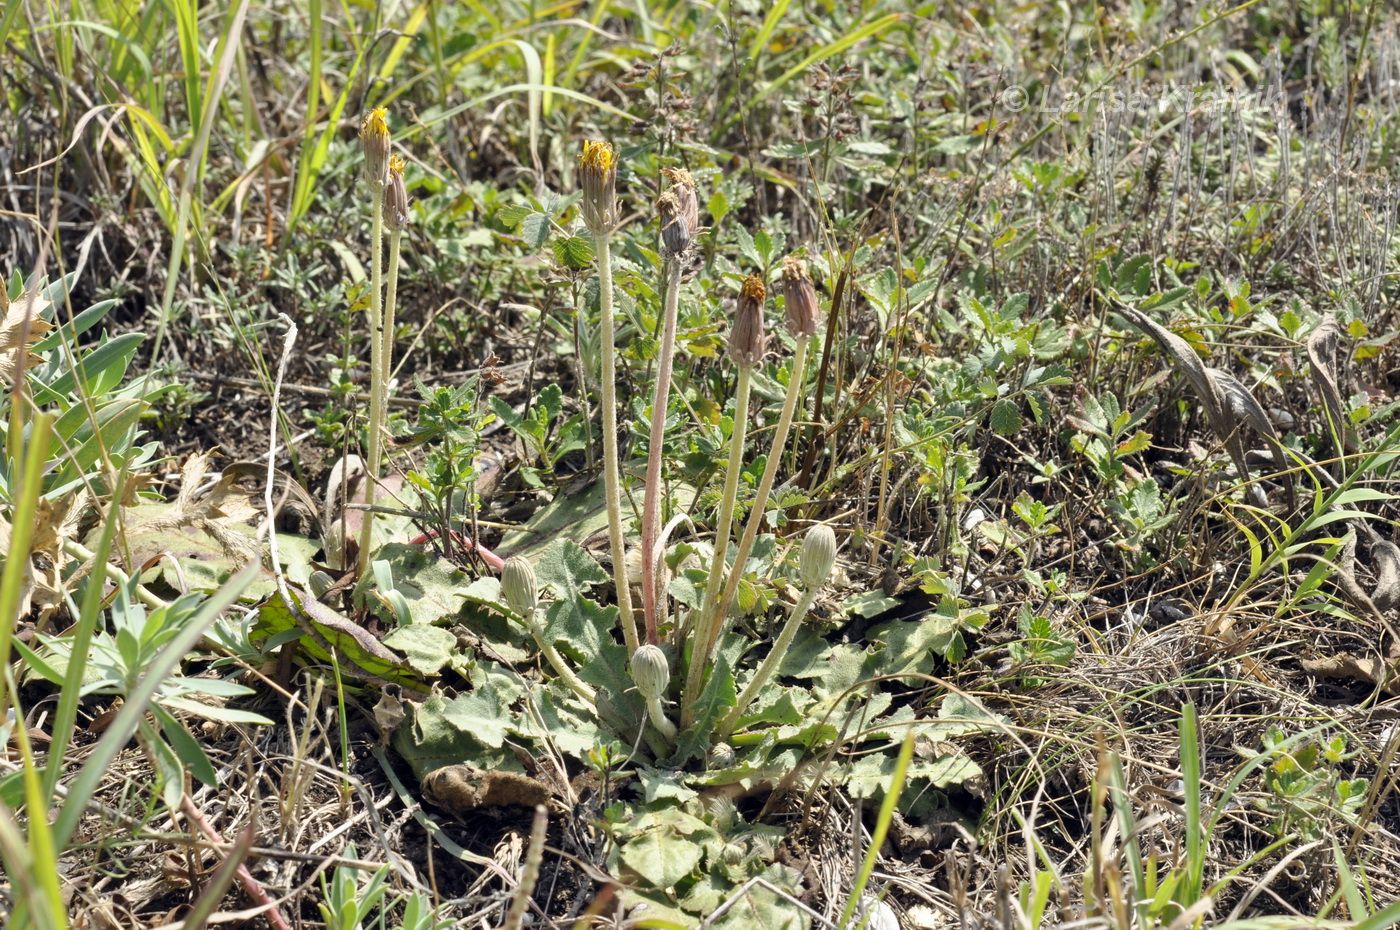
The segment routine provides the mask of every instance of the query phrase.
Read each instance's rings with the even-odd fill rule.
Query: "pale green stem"
[[[668,742],[673,742],[677,735],[677,727],[666,715],[660,698],[645,699],[648,716],[652,724]]]
[[[64,552],[75,557],[84,562],[91,564],[96,557],[93,552],[74,540],[64,539],[62,545]],[[137,584],[135,588],[135,598],[152,609],[160,609],[170,606],[167,602],[151,592],[145,586]],[[107,577],[122,585],[129,583],[129,576],[118,567],[110,563],[104,563],[101,567]]]
[[[725,740],[737,725],[745,710],[772,676],[790,647],[795,636],[816,598],[819,589],[815,587],[803,592],[769,653],[748,685],[740,695],[736,703],[718,728],[716,739]]]
[[[700,643],[709,642],[709,628],[712,622],[711,608],[720,592],[720,586],[725,576],[726,558],[733,520],[735,502],[743,459],[743,449],[746,435],[752,365],[740,365],[735,395],[734,414],[723,495],[720,504],[712,561],[704,595],[693,634],[693,643],[697,649]],[[684,694],[692,696],[698,695],[703,668],[703,663],[692,661],[688,667]]]
[[[541,652],[560,678],[572,690],[591,705],[596,704],[596,694],[592,688],[580,679],[565,662],[562,656],[546,637],[545,632],[537,618],[537,611],[533,611],[525,620]]]
[[[371,296],[368,322],[371,333],[371,383],[370,414],[367,435],[368,440],[366,490],[358,557],[358,573],[362,578],[367,573],[371,551],[375,504],[381,459],[380,429],[383,417],[383,335],[382,331],[383,225],[382,185],[371,185],[373,193],[371,247]]]
[[[802,385],[807,353],[811,337],[804,335],[796,339],[791,373],[783,407],[774,432],[771,449],[757,489],[752,507],[721,597],[711,606],[710,615],[703,619],[707,636],[703,642],[698,637],[692,647],[691,662],[698,665],[702,671],[708,664],[715,645],[721,636],[748,559],[754,546],[793,420]],[[699,696],[700,687],[698,683],[694,691],[687,688],[682,705],[682,726],[689,725],[693,718],[692,708]]]
[[[626,552],[622,521],[621,492],[618,441],[615,354],[614,298],[609,233],[595,233],[599,279],[601,350],[602,425],[604,452],[604,482],[610,546],[620,623],[629,658],[639,644],[631,602],[626,565]]]
[[[678,299],[681,265],[678,258],[670,258],[667,263],[661,339],[648,441],[649,454],[645,480],[642,534],[642,572],[643,614],[647,643],[656,643],[657,596],[656,543],[659,534],[661,513],[662,455],[676,336]]]

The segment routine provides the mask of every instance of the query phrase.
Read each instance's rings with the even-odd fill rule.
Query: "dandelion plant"
[[[646,641],[655,645],[659,596],[656,544],[659,536],[661,512],[661,464],[676,335],[679,287],[684,255],[692,245],[698,229],[698,201],[694,183],[689,173],[681,169],[665,169],[665,175],[672,185],[657,201],[661,231],[665,281],[662,315],[662,327],[648,441],[648,458],[645,481],[642,532],[642,594]]]
[[[616,181],[617,161],[612,145],[599,141],[585,141],[579,159],[582,190],[581,210],[585,223],[593,235],[598,269],[601,348],[602,425],[604,452],[604,483],[610,547],[620,624],[629,654],[636,650],[638,643],[626,565],[626,550],[622,522],[616,391],[614,295],[611,261],[611,237],[617,221]]]

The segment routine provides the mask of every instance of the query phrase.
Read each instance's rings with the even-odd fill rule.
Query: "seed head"
[[[536,574],[529,560],[519,555],[506,558],[501,575],[501,589],[507,605],[514,612],[529,620],[533,617],[538,601]]]
[[[410,221],[409,204],[404,178],[404,161],[400,156],[391,154],[388,165],[388,183],[383,192],[384,222],[389,230],[399,231],[407,227]]]
[[[819,588],[826,582],[833,568],[836,556],[837,545],[834,533],[830,527],[825,524],[818,524],[811,527],[805,535],[803,540],[799,558],[801,580],[808,590]]]
[[[617,220],[616,189],[617,159],[614,149],[608,142],[585,140],[579,156],[580,180],[582,191],[581,208],[585,223],[595,235],[601,235],[611,231]]]
[[[630,664],[632,677],[641,695],[648,701],[661,699],[669,684],[670,676],[669,664],[665,654],[659,647],[653,644],[643,644],[633,653]]]
[[[766,293],[762,277],[755,274],[747,277],[742,284],[736,314],[731,329],[729,343],[730,356],[738,366],[754,366],[760,362],[766,350],[766,336],[764,331],[763,308]]]
[[[815,288],[805,263],[794,255],[784,259],[781,273],[785,300],[785,312],[787,328],[794,337],[816,335],[819,317],[819,307]]]
[[[363,119],[359,134],[364,154],[364,176],[373,185],[382,186],[388,183],[388,168],[391,145],[390,133],[387,124],[387,108],[377,107],[370,110]]]
[[[671,182],[671,186],[659,199],[657,204],[661,227],[663,251],[669,258],[679,256],[690,248],[699,229],[698,199],[693,178],[685,169],[663,169],[663,175]]]

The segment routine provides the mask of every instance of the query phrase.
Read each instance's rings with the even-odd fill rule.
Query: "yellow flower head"
[[[388,165],[388,170],[391,176],[396,177],[402,177],[404,172],[405,163],[402,157],[396,154],[392,154],[389,158]]]
[[[373,137],[387,139],[389,135],[389,129],[387,123],[387,108],[377,107],[370,110],[363,119],[360,131],[361,138]]]
[[[391,146],[391,141],[386,119],[387,111],[384,107],[372,108],[362,122],[359,135],[364,155],[364,173],[366,178],[372,185],[381,188],[388,182],[388,169]]]
[[[579,156],[581,196],[580,204],[584,222],[595,235],[607,234],[617,222],[616,188],[617,158],[611,145],[603,141],[585,140]]]
[[[579,157],[580,166],[587,172],[605,173],[614,169],[617,161],[615,153],[611,145],[605,141],[591,140],[584,140]]]

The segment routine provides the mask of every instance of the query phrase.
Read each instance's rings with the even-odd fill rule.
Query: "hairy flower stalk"
[[[365,500],[358,555],[358,572],[362,577],[368,569],[373,537],[374,507],[382,459],[381,430],[384,418],[385,399],[384,393],[383,328],[382,298],[383,266],[384,193],[388,183],[391,141],[384,108],[374,108],[364,118],[360,131],[364,162],[364,174],[370,188],[372,217],[371,236],[371,289],[368,321],[371,335],[371,381]]]
[[[578,678],[546,636],[537,616],[538,604],[537,580],[531,563],[523,556],[512,556],[505,561],[501,576],[501,591],[508,607],[522,617],[542,653],[563,682],[582,698],[591,704],[595,702],[596,694],[591,687]]]
[[[698,202],[693,182],[687,172],[668,168],[665,173],[673,184],[660,198],[657,205],[662,234],[665,286],[662,316],[662,329],[648,441],[648,461],[645,480],[642,535],[642,588],[644,624],[647,643],[656,644],[659,591],[657,563],[662,554],[656,550],[661,518],[661,464],[676,337],[678,298],[683,255],[690,247],[698,230]]]
[[[626,563],[626,547],[623,535],[616,393],[614,296],[610,249],[611,235],[617,220],[616,193],[616,160],[612,147],[606,142],[586,141],[579,157],[581,185],[583,189],[581,208],[585,222],[594,238],[599,281],[601,356],[602,425],[604,453],[604,485],[613,571],[620,623],[629,655],[635,652],[639,643],[632,606]]]
[[[678,731],[675,725],[666,715],[663,700],[670,677],[669,664],[664,653],[659,646],[649,643],[641,645],[632,656],[630,666],[633,679],[645,703],[648,716],[652,724],[668,742],[674,741]]]
[[[398,277],[402,236],[410,221],[409,205],[404,178],[404,160],[396,155],[390,155],[388,168],[389,178],[383,194],[384,225],[390,232],[389,255],[383,321],[384,342],[382,349],[382,383],[386,392],[385,406],[387,409],[387,393],[393,369],[393,359]]]
[[[717,730],[716,739],[725,740],[737,725],[744,712],[771,677],[790,647],[796,634],[822,587],[829,577],[835,562],[837,545],[833,531],[826,524],[818,524],[809,529],[803,540],[800,556],[800,571],[803,591],[768,655]]]
[[[738,367],[733,420],[724,487],[719,509],[712,561],[692,643],[692,649],[711,640],[709,626],[718,620],[712,615],[711,608],[720,591],[731,532],[747,427],[751,375],[754,368],[761,360],[767,345],[763,325],[763,307],[766,294],[762,276],[750,275],[742,284],[738,307],[731,330],[728,352]],[[687,670],[685,695],[697,696],[705,664],[692,658]]]
[[[692,645],[691,663],[699,669],[695,687],[689,687],[691,676],[687,676],[688,685],[682,704],[682,725],[689,725],[693,720],[693,709],[703,683],[703,672],[723,631],[748,559],[754,546],[790,430],[803,384],[806,356],[818,323],[818,304],[814,285],[804,263],[792,256],[783,262],[782,277],[787,328],[795,340],[794,355],[783,407],[776,425],[769,454],[755,494],[754,501],[721,595],[711,606],[701,622],[706,637],[697,636]]]

